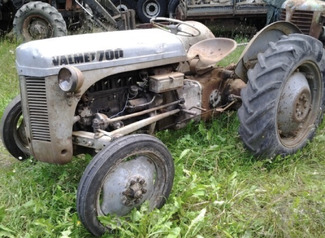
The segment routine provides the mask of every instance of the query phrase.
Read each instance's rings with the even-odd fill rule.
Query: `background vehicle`
[[[325,20],[323,15],[325,12],[325,2],[317,0],[310,0],[302,2],[300,1],[291,0],[289,1],[285,1],[280,18],[280,20],[289,21],[295,24],[305,34],[310,35],[320,40],[324,43],[325,38],[324,25]],[[301,19],[305,19],[302,21]]]
[[[255,27],[253,34],[265,26],[267,22],[267,14],[270,10],[270,6],[268,2],[263,0],[204,0],[200,1],[184,0],[170,0],[168,7],[169,16],[174,16],[178,19],[185,20],[197,20],[214,26],[217,25],[219,29],[223,27],[226,28],[235,29],[242,25],[241,31],[245,31],[246,26],[246,31],[250,28],[247,26]]]
[[[136,14],[141,23],[149,23],[150,19],[153,17],[162,17],[167,15],[167,10],[168,2],[170,1],[160,0],[112,0],[112,1],[119,10],[124,11],[128,9],[132,9],[136,11]]]
[[[223,19],[224,24],[229,25],[229,19],[238,20],[247,23],[259,25],[260,28],[264,26],[266,22],[266,14],[268,13],[270,17],[269,23],[273,22],[277,16],[278,9],[280,9],[284,0],[274,1],[276,0],[202,0],[198,1],[188,0],[172,0],[168,1],[156,0],[113,0],[112,2],[121,10],[132,9],[136,10],[137,14],[141,22],[149,22],[150,18],[155,17],[168,16],[183,20],[210,21],[217,22]]]
[[[131,29],[135,28],[135,22],[134,13],[131,11],[126,11],[121,13],[116,9],[115,5],[108,0],[103,1],[106,7],[93,0],[86,0],[81,2],[69,0],[45,2],[41,1],[32,1],[28,2],[23,1],[1,0],[0,5],[1,14],[0,15],[0,24],[2,32],[7,32],[13,29],[17,37],[25,41],[36,39],[41,39],[67,35],[68,30],[73,31],[78,30],[82,32],[90,32],[95,24],[105,30],[114,29]]]
[[[270,0],[207,0],[203,1],[175,0],[168,1],[158,0],[110,0],[94,1],[90,0],[82,1],[63,0],[53,1],[32,2],[11,0],[0,0],[0,25],[2,32],[9,32],[14,26],[14,32],[20,37],[26,40],[66,35],[68,31],[90,32],[95,24],[104,30],[121,29],[131,29],[135,28],[135,21],[133,13],[126,14],[126,11],[133,9],[136,13],[137,17],[141,23],[148,23],[152,17],[159,17],[168,15],[183,20],[195,20],[207,23],[212,22],[214,28],[231,28],[233,29],[238,28],[238,22],[245,26],[248,25],[256,27],[254,29],[242,27],[237,31],[246,31],[251,34],[256,34],[256,29],[261,29],[265,24],[273,21],[277,16],[278,10],[283,0],[278,1]],[[121,11],[122,16],[118,17]],[[29,17],[32,13],[34,17]],[[267,12],[269,16],[266,18]]]

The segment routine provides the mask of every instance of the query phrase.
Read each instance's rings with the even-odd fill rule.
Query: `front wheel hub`
[[[145,179],[141,176],[137,176],[133,178],[132,178],[128,184],[126,188],[122,193],[124,196],[122,199],[122,203],[127,206],[133,206],[140,203],[140,202],[143,197],[143,195],[147,193],[146,184],[147,186]]]
[[[131,159],[120,163],[107,175],[103,184],[103,190],[101,196],[101,201],[99,205],[101,208],[100,214],[106,215],[109,214],[114,214],[121,216],[128,214],[134,207],[138,207],[146,200],[151,197],[154,191],[154,187],[156,172],[156,167],[151,161],[151,159],[145,155],[136,155]]]

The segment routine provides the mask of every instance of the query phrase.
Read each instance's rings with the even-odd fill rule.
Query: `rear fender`
[[[288,35],[294,33],[301,33],[298,27],[289,22],[279,21],[265,27],[254,36],[246,47],[241,55],[235,69],[235,74],[245,82],[249,81],[248,80],[247,75],[247,71],[251,68],[253,68],[257,60],[257,54],[265,51],[269,46],[269,42],[276,42],[284,35]]]

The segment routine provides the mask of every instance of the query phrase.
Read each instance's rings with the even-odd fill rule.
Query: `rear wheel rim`
[[[314,125],[317,118],[321,97],[321,90],[317,89],[322,85],[318,82],[322,81],[318,66],[312,62],[308,61],[300,65],[294,73],[288,78],[283,86],[279,100],[277,112],[277,128],[278,136],[282,144],[288,147],[295,147],[308,138],[311,129],[315,129]]]

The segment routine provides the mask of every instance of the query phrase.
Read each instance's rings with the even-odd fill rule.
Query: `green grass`
[[[115,233],[104,235],[108,237],[261,237],[325,237],[325,186],[323,185],[325,177],[325,165],[324,152],[325,148],[324,123],[319,129],[314,141],[294,155],[284,158],[278,157],[273,160],[257,160],[243,146],[237,132],[239,124],[236,113],[232,111],[223,114],[209,123],[190,124],[184,129],[177,131],[166,130],[158,133],[158,137],[167,145],[174,158],[176,172],[172,193],[163,209],[148,213],[146,204],[139,210],[135,210],[128,216],[120,220],[118,224],[111,217],[103,218],[103,222],[117,229]],[[78,220],[75,206],[77,185],[83,171],[90,160],[90,156],[83,156],[76,158],[69,164],[62,166],[37,162],[32,159],[22,162],[15,162],[1,145],[0,174],[0,237],[92,237]],[[16,44],[1,40],[0,47],[0,73],[1,77],[0,92],[0,116],[9,101],[18,93],[18,81],[16,77],[14,61],[14,51]],[[236,52],[227,60],[235,62],[240,52]]]
[[[0,110],[0,118],[2,115],[3,109],[10,101],[13,98],[19,93],[19,87],[18,83],[16,70],[15,65],[15,49],[17,45],[16,43],[12,43],[8,41],[1,40],[0,43],[0,81],[1,79],[0,88],[0,106],[2,110]]]

